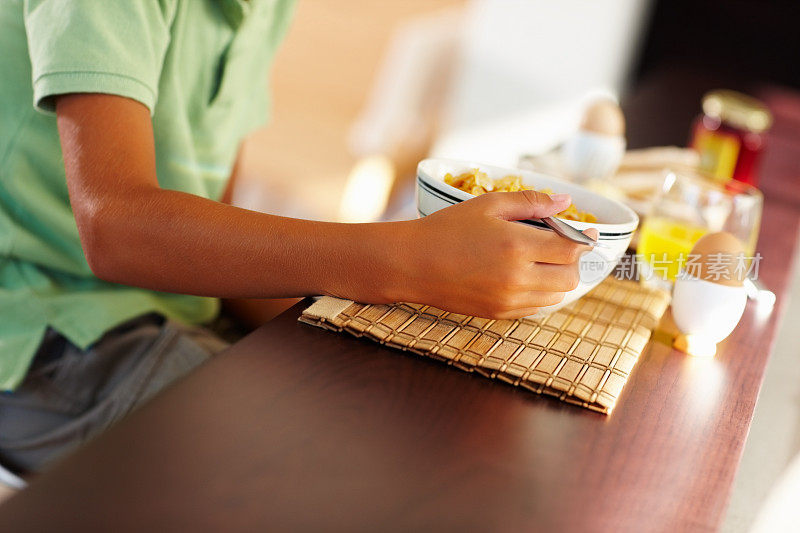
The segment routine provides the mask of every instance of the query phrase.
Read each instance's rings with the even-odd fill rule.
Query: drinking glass
[[[751,185],[732,180],[724,183],[716,182],[698,172],[667,170],[665,176],[662,191],[641,225],[637,250],[637,257],[640,279],[647,283],[669,288],[685,265],[696,242],[705,234],[723,231],[730,233],[739,239],[748,258],[753,258],[758,236],[763,205],[763,197],[760,191]]]

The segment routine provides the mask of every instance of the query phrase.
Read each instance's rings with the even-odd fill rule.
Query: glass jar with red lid
[[[771,125],[772,117],[766,106],[759,100],[737,92],[728,90],[715,90],[706,94],[702,101],[703,114],[696,119],[693,126],[690,146],[700,153],[700,168],[721,182],[733,179],[758,186],[758,163],[765,148],[765,133]]]

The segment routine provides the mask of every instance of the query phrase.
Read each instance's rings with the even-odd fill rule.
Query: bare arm
[[[227,298],[222,301],[223,310],[234,316],[240,323],[252,328],[256,328],[274,318],[302,299],[302,298]],[[243,150],[240,146],[231,174],[220,201],[226,204],[232,204],[235,190],[240,178],[240,166]]]
[[[156,176],[152,127],[148,110],[138,102],[120,97],[95,94],[77,94],[58,97],[57,114],[70,197],[85,255],[95,275],[106,280],[160,291],[222,297],[264,298],[328,294],[369,302],[415,301],[429,303],[460,312],[490,316],[522,316],[537,307],[559,301],[577,282],[576,260],[584,249],[547,232],[512,224],[506,220],[553,214],[564,207],[568,199],[552,200],[545,195],[514,193],[487,195],[420,220],[377,224],[342,224],[305,221],[257,213],[185,193],[159,188]]]

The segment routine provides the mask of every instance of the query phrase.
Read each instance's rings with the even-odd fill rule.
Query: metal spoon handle
[[[551,217],[545,217],[540,219],[547,226],[560,236],[577,243],[591,246],[593,247],[598,245],[598,242],[566,223],[558,219]]]

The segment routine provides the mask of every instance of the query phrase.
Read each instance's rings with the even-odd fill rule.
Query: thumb
[[[507,220],[522,220],[532,218],[541,218],[555,215],[568,207],[571,202],[571,197],[567,194],[558,194],[548,195],[544,193],[531,190],[524,190],[515,192],[503,193],[496,205],[495,214],[500,218]]]
[[[595,228],[590,228],[585,230],[582,232],[591,238],[595,241],[597,241],[599,236],[598,230]]]

